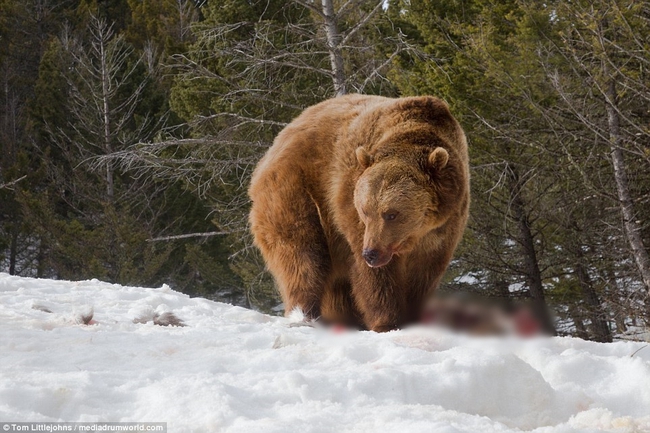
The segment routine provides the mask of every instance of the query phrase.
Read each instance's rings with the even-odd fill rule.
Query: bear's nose
[[[377,261],[380,255],[379,251],[375,249],[369,249],[367,248],[362,251],[362,255],[365,260],[369,265],[374,266]]]

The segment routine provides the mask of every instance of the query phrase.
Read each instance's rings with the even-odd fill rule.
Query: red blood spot
[[[528,309],[522,308],[517,311],[513,314],[512,319],[514,321],[516,332],[518,335],[527,337],[532,336],[539,334],[541,327],[539,322]]]

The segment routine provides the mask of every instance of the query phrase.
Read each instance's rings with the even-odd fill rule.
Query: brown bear
[[[307,318],[378,331],[389,331],[417,321],[423,305],[439,283],[465,228],[469,205],[469,175],[467,146],[464,132],[443,101],[430,96],[393,99],[376,96],[349,95],[325,101],[307,109],[279,133],[273,145],[259,163],[253,175],[249,191],[252,202],[250,223],[254,239],[278,285],[287,314],[299,306]]]

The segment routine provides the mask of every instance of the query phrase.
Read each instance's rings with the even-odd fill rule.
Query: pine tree
[[[639,208],[647,204],[647,200],[638,201],[648,195],[647,180],[642,174],[647,172],[648,162],[647,153],[648,137],[646,125],[648,118],[644,101],[648,100],[650,82],[645,71],[648,61],[646,26],[649,14],[646,4],[627,1],[614,2],[573,2],[569,4],[559,2],[556,7],[556,22],[558,43],[539,50],[541,63],[544,67],[553,91],[559,97],[556,107],[540,107],[549,125],[562,140],[564,153],[575,169],[581,173],[590,193],[608,197],[619,209],[604,216],[611,227],[617,227],[616,231],[607,230],[609,236],[620,241],[611,251],[619,257],[618,273],[632,275],[640,284],[641,291],[629,284],[627,292],[619,295],[624,298],[649,299],[650,275],[650,258],[647,248],[648,225]],[[632,257],[635,269],[626,266],[620,258],[621,254]]]
[[[70,33],[51,43],[41,63],[39,80],[36,86],[40,91],[33,112],[39,121],[36,130],[45,146],[39,150],[47,164],[50,187],[37,193],[25,193],[23,199],[31,221],[37,226],[47,248],[47,262],[56,276],[67,278],[82,278],[95,277],[123,283],[143,283],[152,281],[170,253],[170,248],[155,246],[146,243],[158,210],[146,206],[159,193],[154,189],[145,190],[138,182],[109,163],[104,163],[100,158],[146,137],[155,130],[155,124],[138,111],[147,80],[141,60],[107,22],[100,18],[91,17],[88,29],[89,38],[85,41]]]

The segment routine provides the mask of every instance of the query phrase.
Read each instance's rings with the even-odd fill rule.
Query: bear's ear
[[[371,165],[373,161],[373,157],[367,152],[365,148],[361,147],[358,147],[355,152],[357,160],[361,167],[365,169]]]
[[[430,167],[434,169],[439,170],[443,168],[447,165],[449,158],[448,151],[441,147],[439,147],[430,152],[428,159],[428,163]]]

